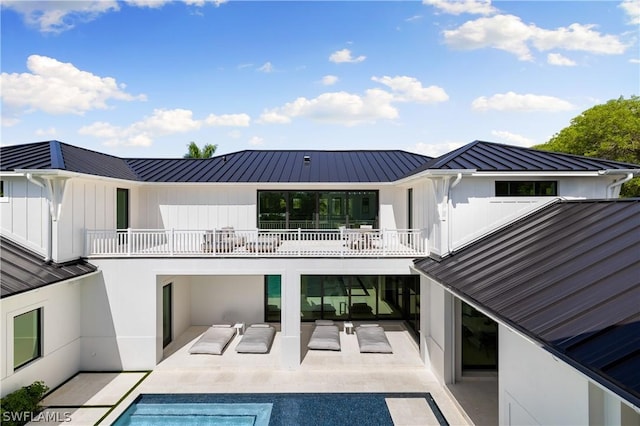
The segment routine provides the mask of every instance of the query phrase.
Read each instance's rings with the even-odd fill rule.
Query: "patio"
[[[313,324],[302,324],[302,366],[296,371],[283,370],[278,367],[281,349],[279,332],[277,333],[270,352],[266,354],[237,354],[234,349],[240,338],[236,335],[221,356],[188,354],[188,349],[206,327],[191,327],[165,349],[165,357],[151,373],[138,372],[110,373],[81,373],[45,398],[45,405],[52,406],[46,411],[57,410],[71,413],[71,424],[94,424],[101,418],[99,425],[112,424],[137,396],[143,393],[314,393],[347,392],[430,393],[450,425],[487,424],[488,418],[476,417],[473,422],[464,414],[447,389],[443,388],[429,370],[421,363],[416,343],[400,323],[383,323],[394,354],[361,354],[359,350],[356,336],[340,333],[342,350],[338,352],[324,351],[306,351],[306,344],[313,329]],[[413,400],[394,399],[387,402],[395,425],[427,425],[438,424],[431,410]],[[483,404],[476,399],[475,404]]]

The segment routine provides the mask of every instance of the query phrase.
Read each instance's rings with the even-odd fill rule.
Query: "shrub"
[[[37,381],[29,385],[21,388],[7,395],[0,400],[1,424],[9,426],[20,426],[29,422],[36,414],[42,410],[39,404],[43,397],[49,389],[42,381]]]

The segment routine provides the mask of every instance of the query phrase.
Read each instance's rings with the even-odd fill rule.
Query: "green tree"
[[[217,148],[217,143],[216,145],[212,144],[205,144],[201,150],[196,143],[192,141],[188,145],[188,152],[184,156],[184,158],[201,158],[205,159],[207,158],[211,158],[215,152]]]
[[[586,110],[571,120],[571,124],[556,134],[546,143],[534,148],[545,150],[599,158],[635,164],[640,164],[640,96],[633,95],[627,99],[622,96]],[[640,197],[640,178],[635,178],[623,185],[621,192],[621,197]]]

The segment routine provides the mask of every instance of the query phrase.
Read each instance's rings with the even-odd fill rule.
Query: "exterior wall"
[[[307,274],[323,274],[327,271],[344,274],[410,274],[411,259],[316,259],[312,258],[232,259],[179,258],[151,259],[90,259],[103,273],[90,285],[83,286],[82,303],[82,370],[137,370],[152,369],[162,358],[162,285],[172,281],[174,296],[173,329],[175,338],[189,326],[240,321],[247,323],[264,322],[264,275],[280,275],[282,283],[281,337],[283,348],[281,367],[294,370],[300,363],[300,276]]]
[[[434,281],[427,277],[421,275],[421,300],[423,305],[427,303],[427,310],[422,309],[421,313],[426,313],[421,332],[421,339],[425,339],[425,363],[431,366],[432,371],[441,384],[452,383],[454,374],[453,355],[454,346],[453,341],[453,297]],[[428,298],[422,297],[422,292],[428,294]]]
[[[499,326],[499,412],[500,424],[511,425],[589,425],[589,393],[588,380],[541,348],[502,326]]]
[[[542,205],[555,199],[557,197],[495,197],[495,180],[558,180],[558,192],[560,197],[576,199],[594,199],[606,197],[607,187],[614,179],[608,176],[604,177],[524,177],[520,178],[506,177],[502,178],[473,176],[463,178],[456,187],[452,188],[450,222],[452,248],[455,249],[482,235],[515,219]],[[441,222],[442,226],[447,226],[445,222]]]
[[[116,229],[116,188],[126,188],[130,190],[130,226],[135,227],[138,220],[136,216],[137,209],[136,198],[136,187],[126,183],[119,183],[114,181],[72,178],[67,181],[61,215],[58,221],[54,222],[53,233],[54,246],[58,250],[54,249],[54,260],[61,262],[84,256],[85,234],[85,229]]]
[[[2,353],[1,357],[2,396],[37,380],[41,380],[51,388],[55,388],[79,371],[82,347],[81,342],[81,326],[83,322],[82,305],[82,287],[96,282],[96,275],[55,284],[6,298],[1,299],[1,316],[3,325],[1,329]],[[14,316],[42,307],[42,357],[14,371],[13,366],[13,330]]]
[[[47,202],[44,189],[30,182],[24,177],[15,176],[11,177],[5,176],[1,178],[4,182],[6,195],[0,202],[0,227],[2,234],[8,236],[15,241],[34,251],[44,255],[46,251],[47,234],[48,232],[47,223],[49,216]]]
[[[242,276],[195,276],[189,278],[192,286],[191,299],[191,308],[190,325],[210,325],[216,323],[229,323],[244,322],[248,324],[264,322],[264,275],[244,275]]]

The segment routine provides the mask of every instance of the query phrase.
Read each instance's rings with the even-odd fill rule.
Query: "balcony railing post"
[[[301,235],[302,237],[301,228],[298,228],[298,256],[301,256],[302,254],[301,250],[302,240]]]
[[[130,256],[132,251],[132,230],[131,228],[127,228],[127,255]]]
[[[382,254],[384,258],[386,255],[386,228],[381,230],[382,233],[380,237],[380,242],[382,245]]]
[[[175,252],[175,228],[171,228],[169,238],[170,236],[169,242],[170,256],[174,256]]]

